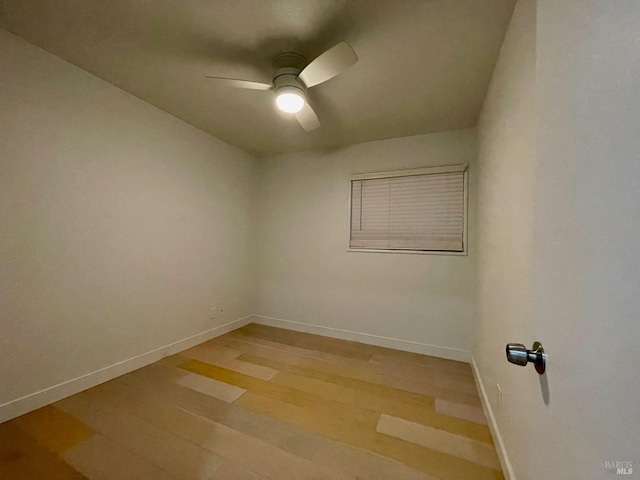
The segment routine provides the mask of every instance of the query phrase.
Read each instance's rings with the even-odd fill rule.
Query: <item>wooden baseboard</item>
[[[177,341],[131,358],[121,361],[98,370],[66,381],[10,401],[0,405],[0,423],[4,422],[74,394],[95,386],[176,353],[241,327],[251,322],[251,316],[247,316]]]

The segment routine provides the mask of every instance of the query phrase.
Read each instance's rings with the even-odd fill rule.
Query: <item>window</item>
[[[466,241],[467,165],[446,166],[353,175],[351,183],[350,251],[381,251],[448,252],[466,253]]]

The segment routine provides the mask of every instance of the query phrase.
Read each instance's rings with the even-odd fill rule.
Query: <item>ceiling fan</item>
[[[304,130],[310,131],[319,127],[320,123],[316,114],[308,102],[306,93],[308,89],[326,81],[336,76],[358,61],[358,57],[351,46],[345,42],[341,42],[323,53],[308,64],[304,57],[296,53],[282,53],[276,56],[273,63],[276,71],[271,84],[238,79],[210,76],[205,77],[222,84],[236,88],[260,90],[273,90],[275,94],[275,103],[280,110],[294,115]]]

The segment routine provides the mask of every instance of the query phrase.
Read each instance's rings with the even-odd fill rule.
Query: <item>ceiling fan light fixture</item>
[[[218,83],[237,88],[257,90],[273,90],[275,103],[279,110],[286,113],[294,114],[295,118],[303,129],[308,132],[320,128],[320,122],[314,110],[307,101],[306,93],[307,89],[327,81],[344,71],[356,62],[358,58],[351,46],[345,42],[341,42],[308,63],[304,57],[294,52],[284,52],[275,56],[273,63],[275,73],[272,84],[241,79],[212,76],[206,76]]]
[[[278,108],[285,113],[296,113],[302,110],[306,102],[303,91],[298,88],[290,86],[283,86],[276,91],[276,96],[275,101]]]

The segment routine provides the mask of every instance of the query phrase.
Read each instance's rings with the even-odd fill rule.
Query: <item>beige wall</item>
[[[255,174],[254,161],[250,156],[204,133],[0,29],[0,137],[2,141],[0,175],[0,405],[251,314],[252,281],[249,243]],[[211,321],[208,307],[217,301],[226,308],[225,316]]]
[[[535,372],[522,370],[506,362],[504,350],[506,342],[532,343],[532,298],[534,258],[533,222],[535,213],[536,127],[535,105],[536,19],[535,2],[524,0],[517,4],[505,38],[478,125],[479,154],[478,159],[477,285],[472,353],[483,382],[486,394],[501,434],[509,443],[508,453],[517,478],[528,479],[527,465],[530,435],[521,435],[523,426],[517,419],[527,417],[530,399],[537,383]],[[499,407],[497,383],[503,391],[503,407]]]
[[[470,163],[471,198],[474,194],[476,139],[475,129],[364,143],[335,150],[282,155],[264,159],[260,162],[259,225],[259,285],[256,314],[299,323],[279,323],[284,326],[309,330],[310,325],[334,330],[311,329],[316,332],[344,336],[364,341],[384,343],[388,338],[403,340],[393,346],[467,359],[472,309],[473,262],[476,247],[471,244],[469,256],[393,254],[347,252],[349,215],[348,207],[350,174],[356,173],[446,164]],[[351,336],[341,329],[370,336]],[[474,223],[471,211],[470,226]]]
[[[640,340],[640,255],[636,249],[640,228],[640,161],[640,73],[638,33],[640,5],[636,0],[609,2],[594,0],[537,0],[519,0],[485,104],[479,128],[479,162],[478,295],[473,352],[515,479],[553,478],[576,480],[614,477],[605,462],[631,461],[634,476],[640,466],[639,393],[640,375],[633,359]],[[540,378],[531,367],[523,368],[505,363],[504,344],[513,340],[530,345],[535,340],[541,340],[548,354],[548,372]],[[500,409],[495,393],[496,381],[503,387],[503,405]]]

